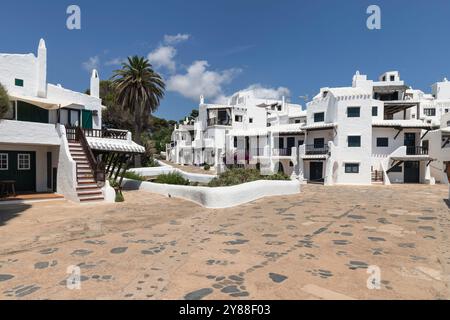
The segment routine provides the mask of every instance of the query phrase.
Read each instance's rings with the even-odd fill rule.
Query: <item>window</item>
[[[324,122],[324,114],[325,116],[324,112],[320,112],[322,113],[315,113],[314,116],[314,122]]]
[[[395,81],[395,76],[393,75],[390,76],[390,81]]]
[[[351,174],[355,174],[359,173],[359,167],[360,165],[356,163],[348,163],[346,164],[345,165],[345,173]]]
[[[449,111],[450,110],[446,108],[445,111],[445,113],[448,113]]]
[[[279,138],[279,149],[284,149],[284,138]]]
[[[347,115],[349,118],[354,117],[360,117],[360,107],[348,107],[347,110]]]
[[[24,80],[22,79],[17,79],[16,77],[15,82],[15,86],[22,87],[24,86]]]
[[[382,138],[377,138],[377,147],[388,147],[389,145],[389,139],[384,137],[380,137]]]
[[[237,148],[238,146],[238,141],[237,137],[234,137],[234,148]]]
[[[315,139],[314,140],[314,148],[316,149],[320,149],[324,148],[325,144],[325,139],[323,138],[317,138]]]
[[[390,170],[391,173],[401,173],[403,172],[402,167],[401,165],[397,165],[392,168]]]
[[[348,136],[348,147],[361,147],[361,137],[359,136]]]
[[[424,115],[427,116],[436,116],[436,109],[434,108],[425,108],[424,111]]]
[[[4,153],[0,153],[0,171],[4,171],[8,170],[9,165],[8,162],[8,154]]]
[[[236,115],[235,118],[235,122],[242,122],[243,121],[243,117],[242,116]]]
[[[447,121],[447,127],[450,127],[450,121]]]
[[[300,119],[296,119],[295,122],[295,124],[300,124],[301,122],[301,120]]]
[[[31,169],[31,165],[30,154],[18,154],[18,170],[29,170]]]
[[[372,106],[372,116],[374,117],[378,116],[378,107],[374,106],[373,108]]]
[[[253,122],[253,118],[249,118],[249,123],[252,124]]]

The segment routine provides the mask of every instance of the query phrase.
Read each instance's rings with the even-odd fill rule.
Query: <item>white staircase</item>
[[[77,166],[77,192],[79,200],[84,203],[89,202],[104,201],[103,191],[98,186],[94,178],[94,174],[87,157],[80,143],[71,141],[73,142],[69,142],[69,148],[71,155]]]

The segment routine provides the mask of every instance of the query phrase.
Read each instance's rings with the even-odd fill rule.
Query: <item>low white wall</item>
[[[61,194],[67,199],[75,202],[79,202],[79,200],[76,189],[76,181],[77,177],[76,172],[76,164],[72,157],[69,149],[68,142],[66,136],[66,132],[64,126],[59,125],[57,130],[61,138],[61,145],[59,151],[58,173],[57,178],[57,193]]]
[[[248,183],[236,186],[212,188],[206,187],[181,186],[175,185],[160,184],[124,179],[122,186],[126,190],[140,190],[160,194],[165,196],[182,198],[199,204],[207,208],[227,208],[236,206],[256,200],[264,197],[284,195],[291,195],[300,193],[300,183],[298,180],[284,181],[272,181],[262,180]]]
[[[160,167],[156,167],[140,168],[130,169],[129,171],[140,175],[146,177],[156,177],[163,174],[178,173],[186,179],[193,182],[204,183],[209,183],[213,179],[217,177],[216,175],[197,174],[185,172],[179,169],[168,166],[162,166]]]
[[[116,195],[115,189],[111,187],[109,182],[106,178],[105,185],[102,189],[103,194],[105,202],[110,203],[115,203]]]

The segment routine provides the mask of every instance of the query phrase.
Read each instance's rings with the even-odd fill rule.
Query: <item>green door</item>
[[[47,110],[22,101],[17,101],[17,120],[22,121],[42,123],[49,123],[49,111]]]
[[[0,151],[0,155],[2,160],[2,165],[0,168],[0,180],[10,180],[15,181],[15,188],[17,192],[36,192],[36,153],[27,151]]]
[[[92,111],[88,110],[82,110],[82,128],[87,129],[92,129],[93,127],[93,118]]]

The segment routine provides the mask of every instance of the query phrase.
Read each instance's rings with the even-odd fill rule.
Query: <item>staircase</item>
[[[76,188],[79,200],[83,203],[88,202],[104,201],[103,191],[99,188],[94,178],[94,174],[81,144],[81,143],[73,141],[69,141],[69,148],[71,155],[73,159],[76,163],[77,169],[77,188]]]
[[[382,171],[374,170],[376,171],[372,171],[372,184],[384,184],[384,172]]]

